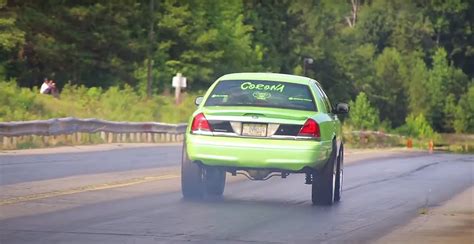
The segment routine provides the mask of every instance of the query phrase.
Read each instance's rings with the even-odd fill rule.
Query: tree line
[[[363,120],[366,116],[372,123],[359,123],[357,117],[350,120],[355,127],[370,129],[399,127],[416,117],[422,116],[433,129],[439,132],[474,132],[474,54],[472,29],[474,8],[473,2],[465,0],[240,0],[217,1],[213,0],[186,1],[176,0],[67,0],[0,0],[0,78],[13,79],[22,87],[38,87],[44,77],[56,80],[61,87],[67,83],[92,87],[132,86],[137,92],[157,94],[170,89],[172,77],[179,71],[188,78],[189,89],[196,91],[205,89],[217,78],[226,73],[252,71],[286,73],[304,75],[317,79],[336,102],[354,100],[353,106],[369,106],[370,115],[361,114]],[[356,98],[359,94],[365,97],[357,103]]]

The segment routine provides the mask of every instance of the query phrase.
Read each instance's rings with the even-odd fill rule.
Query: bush
[[[15,81],[9,81],[7,82],[0,82],[0,121],[25,120],[32,120],[41,118],[41,112],[43,108],[41,104],[37,103],[36,97],[34,92],[29,89],[24,88],[20,88],[17,86]]]
[[[379,114],[378,110],[371,105],[365,93],[361,92],[356,98],[355,102],[351,101],[350,104],[350,108],[351,108],[348,121],[351,127],[358,129],[367,129],[376,130],[380,124],[379,119]]]
[[[408,136],[420,139],[433,139],[438,138],[438,137],[437,133],[433,130],[429,123],[423,114],[420,114],[415,116],[414,114],[410,114],[406,119],[406,124],[396,130],[399,130],[397,131]]]

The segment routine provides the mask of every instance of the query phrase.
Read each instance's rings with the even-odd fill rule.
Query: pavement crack
[[[441,162],[435,162],[433,163],[427,164],[419,167],[414,170],[410,171],[404,174],[408,175],[422,170],[431,166],[433,166],[438,164]]]
[[[0,166],[5,166],[16,165],[14,166],[21,165],[32,165],[43,164],[58,163],[62,163],[65,161],[62,159],[59,159],[55,160],[49,160],[39,161],[41,160],[35,161],[31,161],[17,162],[19,161],[11,162],[2,162],[1,161]],[[67,162],[75,162],[80,161],[83,159],[77,158],[71,158],[73,159],[68,159]]]

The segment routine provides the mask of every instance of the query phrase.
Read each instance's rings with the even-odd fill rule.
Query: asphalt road
[[[291,175],[286,179],[273,178],[262,183],[229,178],[223,198],[198,201],[183,201],[179,189],[179,145],[140,148],[128,148],[101,152],[28,155],[0,155],[0,243],[180,243],[184,242],[203,243],[272,243],[367,242],[374,241],[418,215],[423,208],[435,206],[473,185],[474,165],[474,155],[464,155],[402,151],[397,153],[377,152],[347,154],[342,202],[330,207],[311,206],[309,185],[304,185],[304,175]]]
[[[12,154],[2,155],[0,152],[0,185],[4,185],[34,181],[78,175],[93,174],[111,172],[128,171],[138,169],[146,169],[166,166],[179,165],[181,157],[181,146],[175,144],[165,145],[167,144],[156,147],[132,148],[125,148],[117,150],[94,151],[75,153],[59,153],[47,154],[38,154],[16,155]]]

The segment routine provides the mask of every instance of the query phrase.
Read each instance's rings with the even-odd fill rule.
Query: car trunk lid
[[[247,107],[221,107],[214,107],[204,108],[203,112],[211,125],[215,135],[226,135],[230,134],[238,136],[261,137],[274,137],[297,136],[300,129],[307,119],[317,113],[313,111],[303,111],[289,109],[271,108]]]

